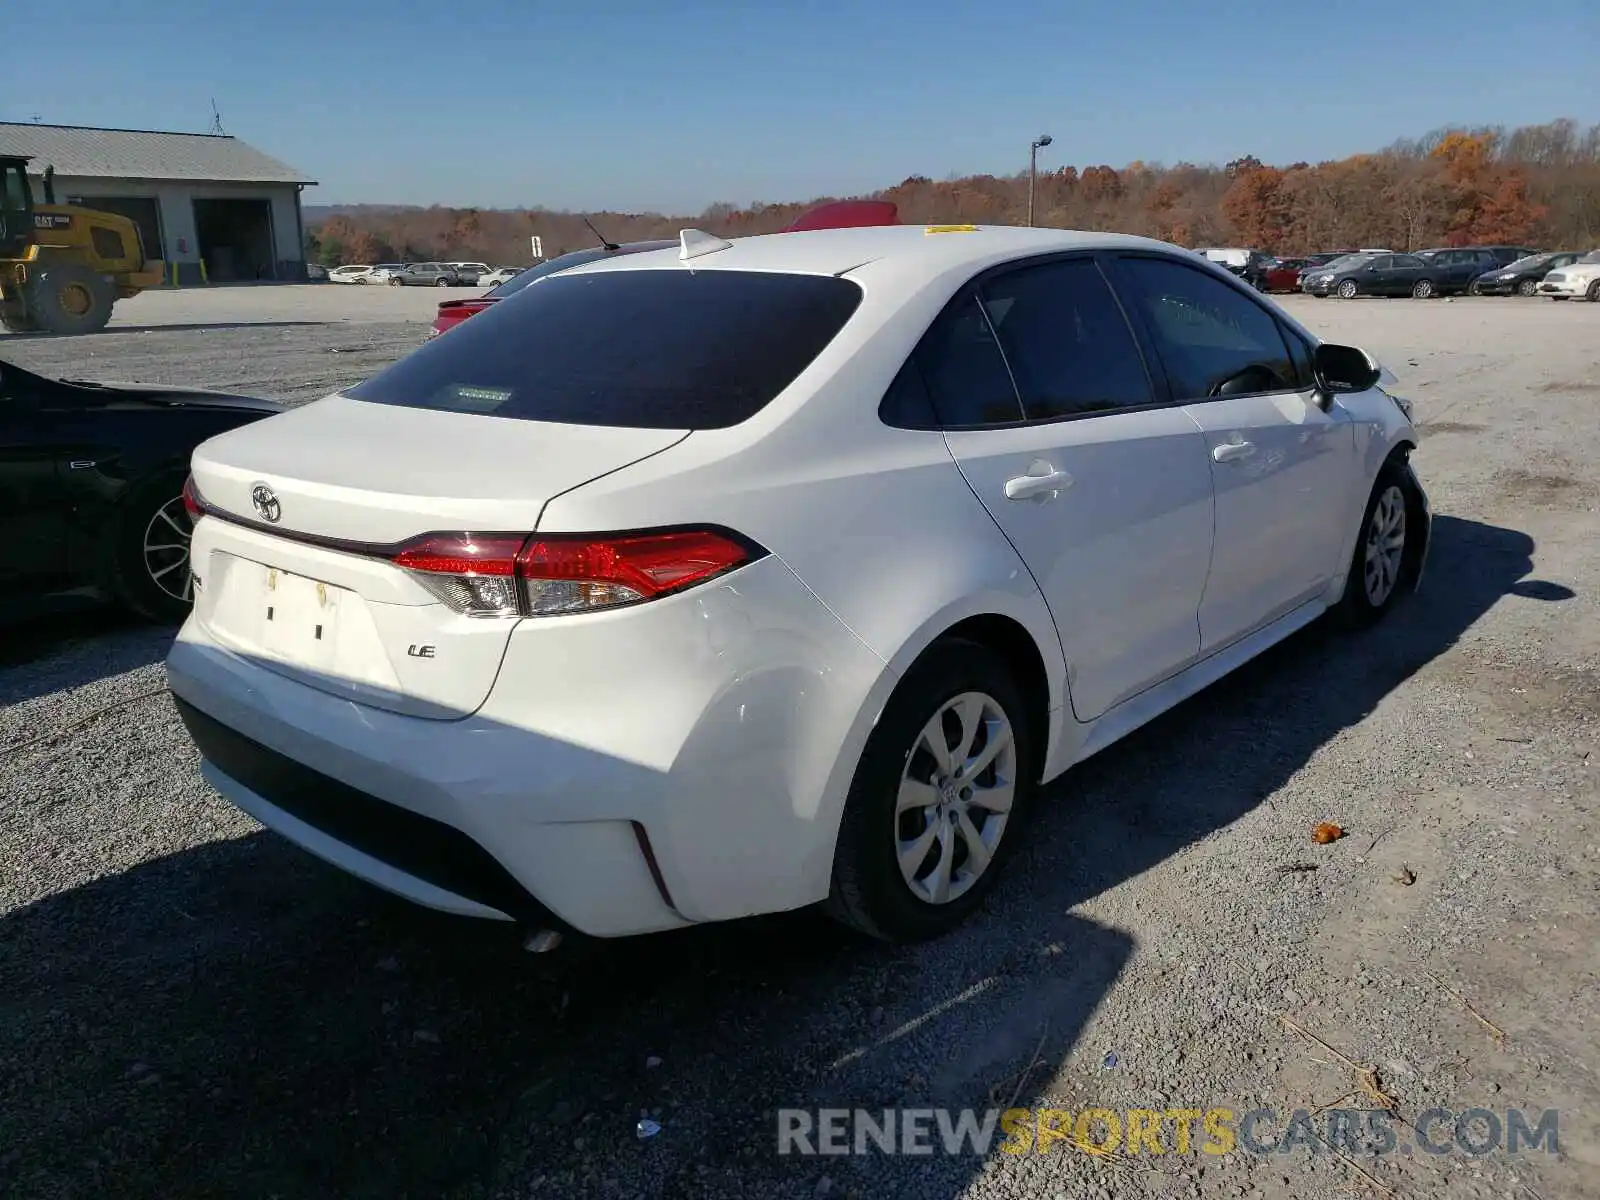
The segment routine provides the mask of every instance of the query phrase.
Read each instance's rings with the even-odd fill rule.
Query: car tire
[[[859,933],[890,942],[917,942],[945,934],[966,920],[980,905],[1022,839],[1038,776],[1032,724],[1020,687],[1002,660],[982,645],[954,637],[936,643],[906,672],[869,737],[851,785],[837,839],[827,913]],[[964,735],[968,762],[987,760],[978,771],[963,775],[942,771],[929,738],[944,739],[946,756],[961,752]],[[1010,800],[1007,810],[985,808],[980,801],[986,794]],[[973,837],[986,861],[974,871]],[[904,804],[902,795],[930,802]]]
[[[403,285],[403,282],[400,278],[392,277],[386,281],[389,287],[398,287]]]
[[[1427,279],[1417,280],[1413,286],[1411,293],[1412,298],[1422,300],[1431,299],[1435,294],[1435,286],[1433,281]]]
[[[1400,462],[1391,459],[1380,471],[1363,514],[1338,615],[1345,627],[1362,628],[1376,623],[1396,605],[1415,569],[1418,542],[1412,535],[1421,516],[1419,499],[1412,477]]]
[[[1532,297],[1537,295],[1538,287],[1537,281],[1532,279],[1528,279],[1520,282],[1517,286],[1517,293],[1524,297]]]
[[[180,470],[163,473],[135,486],[120,504],[110,530],[109,569],[110,590],[120,602],[138,614],[157,623],[170,624],[182,622],[192,605],[189,559],[190,523],[181,498],[186,472]]]
[[[1473,280],[1468,286],[1467,291],[1467,295],[1478,296],[1483,296],[1481,285],[1477,280]]]
[[[1343,299],[1351,299],[1356,297],[1359,293],[1359,288],[1355,281],[1349,279],[1340,282],[1335,290],[1338,296]]]
[[[1600,303],[1600,280],[1596,280],[1589,285],[1584,297],[1588,302],[1595,303]]]

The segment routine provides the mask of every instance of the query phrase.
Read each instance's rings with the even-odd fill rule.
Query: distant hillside
[[[314,205],[308,204],[303,207],[304,218],[309,223],[318,224],[332,216],[343,215],[362,217],[391,216],[416,211],[425,211],[424,206],[409,205],[351,204]]]
[[[1586,250],[1600,244],[1600,127],[1560,121],[1514,129],[1449,129],[1342,160],[1274,167],[1247,154],[1222,166],[1196,164],[1061,167],[1040,174],[1035,189],[1036,222],[1047,226],[1135,233],[1187,245],[1247,245],[1283,254],[1365,245],[1415,249],[1433,245],[1503,243]],[[306,207],[311,255],[325,264],[403,260],[460,260],[523,265],[531,260],[530,236],[539,236],[546,258],[597,242],[581,214],[540,209],[502,210],[369,204]],[[978,175],[937,182],[915,175],[870,197],[895,201],[907,223],[952,222],[1024,224],[1028,212],[1027,176]],[[618,242],[670,237],[690,224],[725,237],[778,231],[821,199],[740,207],[720,202],[693,216],[600,212],[586,215],[607,239]]]

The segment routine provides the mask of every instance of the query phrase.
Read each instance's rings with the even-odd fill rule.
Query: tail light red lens
[[[733,533],[696,527],[612,536],[430,533],[405,544],[390,556],[395,564],[413,572],[427,589],[456,611],[475,616],[546,616],[597,610],[652,600],[693,586],[759,558],[765,551]]]
[[[183,505],[192,524],[205,514],[205,505],[198,492],[192,473],[186,478],[182,491]]]

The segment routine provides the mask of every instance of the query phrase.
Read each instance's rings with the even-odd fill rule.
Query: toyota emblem
[[[263,483],[258,483],[252,487],[251,498],[252,504],[257,513],[268,522],[275,523],[281,518],[281,505],[279,499],[270,487]]]

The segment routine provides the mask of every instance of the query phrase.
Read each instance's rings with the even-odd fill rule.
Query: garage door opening
[[[145,258],[149,260],[165,258],[160,221],[158,200],[148,197],[75,197],[68,198],[70,203],[96,210],[124,216],[132,220],[139,230]]]
[[[232,282],[277,278],[270,204],[268,200],[242,199],[195,199],[193,203],[196,233],[200,252],[210,282]]]

